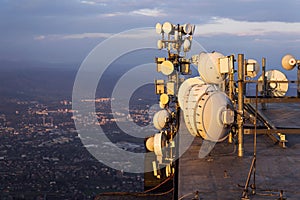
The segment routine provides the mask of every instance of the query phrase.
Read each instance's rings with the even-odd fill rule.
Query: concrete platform
[[[178,197],[182,199],[192,199],[197,190],[199,193],[199,199],[226,199],[230,200],[235,199],[241,199],[243,188],[245,184],[253,157],[253,135],[245,135],[244,139],[245,145],[245,152],[243,158],[237,157],[236,147],[232,144],[228,144],[227,141],[217,144],[210,154],[204,158],[199,158],[198,154],[203,141],[199,138],[195,138],[192,144],[184,154],[180,157],[179,162]],[[265,135],[258,135],[257,138],[256,185],[256,195],[251,195],[251,188],[249,191],[249,199],[278,199],[280,191],[283,190],[283,197],[287,199],[300,199],[300,135],[287,135],[287,148],[283,149],[279,145],[275,145],[269,137]],[[299,104],[286,104],[282,105],[268,105],[268,109],[264,112],[273,122],[276,126],[287,127],[300,127],[300,108]],[[184,135],[188,134],[186,130],[182,128],[180,134]],[[253,184],[253,177],[249,183]]]

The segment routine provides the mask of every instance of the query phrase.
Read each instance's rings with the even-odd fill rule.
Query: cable
[[[194,195],[195,195],[193,199],[199,199],[199,192],[197,191],[195,192],[188,193],[179,198],[178,200],[181,200],[189,196]]]
[[[102,196],[108,196],[112,195],[112,196],[116,195],[127,196],[135,196],[139,197],[146,196],[163,196],[173,191],[175,189],[173,188],[168,191],[161,193],[148,193],[160,187],[171,179],[175,175],[172,175],[166,179],[158,185],[153,188],[150,189],[143,192],[138,193],[122,192],[110,192],[102,193],[96,196],[95,199],[96,200],[100,200],[99,198]]]
[[[209,155],[212,157],[216,157],[223,156],[221,157],[226,156],[234,155],[236,152],[237,147],[236,149],[236,147],[237,145],[233,143],[233,151],[228,153],[221,153],[219,154],[215,153],[217,154],[210,153]]]
[[[163,196],[169,193],[173,192],[174,188],[173,188],[168,191],[161,193],[154,194],[138,193],[121,192],[112,192],[102,193],[96,196],[95,199],[96,200],[100,200],[100,197],[103,196],[134,196],[138,197],[153,196]]]
[[[172,175],[156,186],[150,189],[143,192],[143,193],[147,193],[154,190],[158,188],[164,184],[172,178],[173,178],[174,174],[172,174]]]
[[[184,198],[195,194],[192,192],[187,194],[186,194],[179,198],[178,200],[182,200]]]
[[[270,194],[272,193],[268,194],[260,193],[256,192],[256,195],[261,196],[266,196],[275,197],[275,196],[279,197],[279,194]]]

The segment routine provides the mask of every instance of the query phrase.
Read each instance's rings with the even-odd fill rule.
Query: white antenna
[[[209,53],[201,52],[198,58],[198,71],[201,77],[206,83],[215,84],[219,84],[223,82],[225,78],[225,75],[221,73],[220,68],[219,59],[226,57],[222,54],[217,52]]]
[[[163,29],[164,33],[169,34],[173,34],[174,32],[174,26],[169,22],[165,22],[162,27],[162,31]]]
[[[253,78],[257,76],[260,70],[260,66],[258,62],[256,60],[252,59],[248,59],[247,61],[246,59],[246,71],[245,75],[248,77]]]
[[[287,70],[291,70],[296,66],[297,62],[297,61],[294,56],[293,56],[289,54],[285,55],[282,59],[282,67]]]
[[[157,23],[156,26],[156,32],[157,34],[161,34],[162,32],[162,25],[159,23]]]
[[[161,72],[165,75],[167,76],[172,74],[174,71],[174,66],[172,62],[168,60],[167,60],[163,62],[162,61],[161,68]]]
[[[265,77],[266,77],[269,84],[268,83],[267,92],[268,92],[270,96],[278,97],[282,97],[285,96],[285,95],[288,90],[288,80],[284,74],[280,71],[276,70],[270,70],[265,73]],[[259,81],[259,86],[258,88],[261,93],[262,91],[262,81],[263,77],[262,76],[258,79]]]
[[[226,94],[216,89],[215,85],[207,84],[198,77],[188,79],[183,83],[179,89],[178,96],[178,101],[180,106],[184,113],[184,117],[186,125],[190,133],[194,136],[201,136],[203,139],[217,142],[222,141],[226,138],[230,130],[229,126],[234,122],[234,113],[232,109],[232,104],[230,100]]]
[[[155,128],[159,130],[161,130],[165,127],[168,120],[170,116],[170,115],[167,110],[161,110],[156,113],[155,114],[153,118],[153,123]]]

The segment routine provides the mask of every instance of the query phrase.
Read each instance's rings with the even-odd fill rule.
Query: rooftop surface
[[[226,141],[217,144],[207,157],[203,158],[199,158],[199,151],[203,141],[199,138],[195,138],[192,144],[179,160],[179,164],[178,195],[179,199],[193,199],[197,190],[199,193],[199,199],[203,200],[208,199],[241,199],[243,191],[243,186],[245,185],[253,157],[253,135],[244,135],[244,157],[238,157],[235,145],[230,144]],[[295,132],[296,134],[287,135],[287,147],[285,150],[275,143],[266,135],[257,135],[256,181],[256,194],[252,195],[249,187],[248,197],[251,199],[278,199],[280,196],[280,191],[283,190],[283,197],[287,199],[300,199],[300,137],[299,133]],[[285,128],[289,127],[300,128],[300,108],[299,104],[267,104],[267,110],[262,111],[276,126]],[[180,134],[187,134],[184,130]],[[250,183],[253,184],[253,175]]]

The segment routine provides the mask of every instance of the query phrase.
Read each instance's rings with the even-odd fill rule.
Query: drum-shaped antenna
[[[229,125],[233,124],[234,118],[234,112],[231,110],[232,104],[226,94],[220,91],[213,85],[204,83],[199,77],[191,78],[182,83],[181,87],[179,88],[178,99],[180,107],[183,111],[184,118],[186,126],[190,133],[194,136],[201,136],[203,139],[217,142],[224,140],[227,136],[230,130]]]
[[[196,85],[202,85],[206,83],[199,77],[193,77],[195,78],[190,78],[184,81],[181,85],[178,92],[178,101],[181,108],[182,109],[184,110],[186,107],[185,103],[186,104],[188,96],[189,93],[191,88]]]

